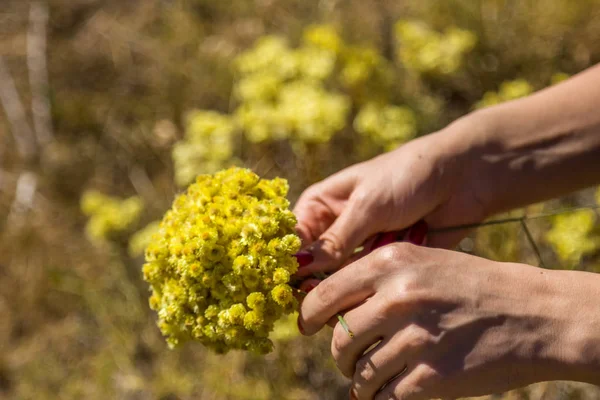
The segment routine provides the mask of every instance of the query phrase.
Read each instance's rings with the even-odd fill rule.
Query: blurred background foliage
[[[0,398],[37,399],[346,399],[348,382],[337,372],[329,354],[329,330],[314,338],[297,337],[294,318],[283,321],[274,333],[276,351],[265,358],[236,353],[218,357],[194,343],[171,352],[159,333],[147,303],[148,287],[141,281],[141,255],[149,237],[176,194],[198,173],[212,172],[232,164],[248,166],[264,177],[282,176],[290,181],[292,201],[309,185],[350,164],[364,160],[416,137],[436,130],[472,110],[517,98],[558,82],[600,61],[600,0],[550,0],[542,2],[507,0],[440,1],[428,0],[237,0],[221,1],[199,0],[0,0],[0,212]],[[546,267],[600,271],[598,214],[590,210],[530,221],[525,230],[518,222],[481,228],[462,242],[459,249],[493,259],[539,264],[538,252]],[[600,399],[600,389],[569,383],[542,384],[501,395],[509,399]],[[524,210],[533,214],[600,203],[600,194],[591,189]],[[507,216],[523,215],[520,209]]]

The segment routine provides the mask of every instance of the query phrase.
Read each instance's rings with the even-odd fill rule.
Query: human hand
[[[375,234],[404,229],[423,218],[431,228],[434,228],[479,222],[488,215],[484,205],[478,200],[476,191],[471,184],[464,179],[469,162],[468,143],[460,138],[461,131],[475,131],[469,120],[456,122],[444,130],[412,141],[395,150],[368,161],[350,167],[310,187],[302,194],[295,207],[294,212],[298,219],[298,231],[305,245],[310,245],[310,253],[301,253],[299,260],[302,268],[298,272],[298,277],[306,277],[317,272],[333,271],[347,263],[354,250]],[[467,232],[459,231],[453,233],[439,234],[428,238],[428,246],[450,248],[456,245]],[[413,243],[420,244],[422,233],[408,232],[406,239],[410,241],[413,233],[420,239]]]
[[[349,265],[326,279],[307,295],[301,306],[299,326],[305,335],[313,335],[327,323],[333,324],[335,313],[342,313],[355,336],[350,338],[339,323],[334,327],[331,350],[341,372],[352,380],[352,399],[407,399],[452,398],[498,393],[535,382],[558,379],[600,383],[600,338],[597,333],[600,327],[600,317],[593,299],[599,288],[600,276],[579,272],[549,271],[521,264],[499,263],[460,253],[399,243],[386,246]]]
[[[474,112],[456,121],[439,132],[414,140],[387,154],[349,168],[309,188],[300,198],[294,210],[299,220],[298,230],[307,245],[312,244],[312,255],[302,258],[302,265],[313,258],[311,265],[300,270],[299,277],[307,276],[317,271],[332,271],[342,266],[355,249],[374,233],[404,229],[423,217],[434,232],[438,228],[479,222],[490,215],[542,201],[600,183],[600,134],[600,115],[595,108],[600,100],[600,64],[560,84],[538,92],[531,96]],[[447,234],[437,234],[429,237],[428,246],[451,248],[468,232],[463,230]]]

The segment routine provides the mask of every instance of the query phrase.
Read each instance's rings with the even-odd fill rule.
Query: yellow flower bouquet
[[[212,175],[200,175],[186,192],[178,196],[160,224],[159,230],[146,250],[146,262],[143,268],[144,279],[151,285],[150,307],[158,312],[158,325],[171,348],[189,340],[197,340],[220,354],[236,348],[264,355],[272,350],[272,343],[268,336],[277,320],[297,309],[298,304],[289,281],[299,266],[294,255],[302,244],[295,232],[296,218],[289,209],[289,202],[286,198],[289,184],[283,179],[264,180],[246,168],[231,168]]]

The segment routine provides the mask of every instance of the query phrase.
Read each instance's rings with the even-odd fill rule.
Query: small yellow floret
[[[271,295],[275,302],[281,306],[286,306],[294,300],[293,294],[292,290],[290,286],[285,284],[279,284],[271,291]]]
[[[246,301],[249,307],[254,310],[261,310],[265,307],[266,301],[265,295],[263,293],[259,292],[254,292],[250,294],[249,294]]]
[[[244,318],[244,327],[249,330],[254,331],[259,331],[262,327],[264,323],[264,318],[263,314],[255,310],[247,312]]]
[[[283,268],[277,268],[274,273],[273,276],[273,281],[277,284],[283,284],[289,282],[291,276],[289,271]]]

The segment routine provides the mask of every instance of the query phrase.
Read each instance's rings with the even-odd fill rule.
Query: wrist
[[[577,381],[600,385],[600,308],[595,304],[600,288],[600,275],[582,272],[548,270],[521,264],[503,263],[498,270],[503,272],[494,279],[496,286],[500,282],[503,287],[511,286],[500,299],[503,305],[500,310],[504,309],[511,317],[508,326],[514,328],[511,333],[511,356],[506,358],[503,368],[502,374],[529,383],[558,380]]]
[[[498,119],[492,109],[484,109],[469,114],[455,121],[434,135],[439,136],[434,139],[440,163],[446,169],[451,169],[456,178],[454,192],[467,194],[475,200],[484,219],[499,211],[495,200],[498,196],[498,187],[492,183],[502,177],[497,176],[499,171],[486,165],[482,161],[489,148],[498,140]],[[453,168],[448,168],[449,164]]]
[[[468,182],[463,188],[472,191],[485,207],[488,215],[520,207],[559,196],[600,183],[600,164],[598,160],[600,153],[600,115],[590,108],[600,99],[600,90],[588,90],[591,84],[589,76],[582,76],[565,85],[544,90],[528,97],[487,108],[471,113],[447,128],[462,144],[467,166],[464,179]],[[600,69],[591,72],[593,78],[600,79]]]
[[[552,347],[551,353],[557,367],[552,371],[553,375],[549,379],[580,381],[600,385],[600,308],[597,302],[597,295],[600,291],[600,275],[585,272],[573,271],[544,271],[549,276],[548,283],[550,297],[548,297],[548,307],[551,311],[551,319],[555,324],[556,339]]]

